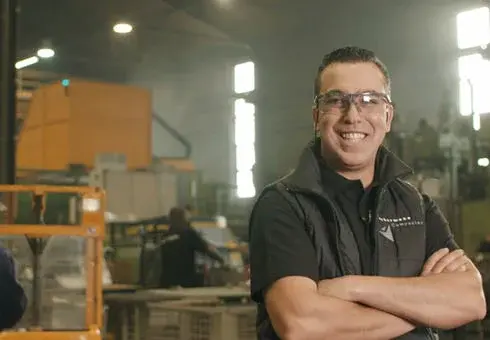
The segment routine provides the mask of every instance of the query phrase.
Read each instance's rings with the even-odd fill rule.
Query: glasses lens
[[[360,93],[356,95],[354,100],[359,111],[365,113],[372,113],[381,112],[385,103],[387,103],[386,97],[383,94],[371,92],[367,92],[365,93]]]
[[[319,98],[319,103],[318,101],[319,109],[322,111],[327,112],[331,112],[333,111],[342,109],[345,104],[345,99],[343,95],[339,94],[325,94]]]
[[[388,99],[383,94],[375,92],[364,92],[360,93],[355,93],[351,94],[345,93],[328,93],[318,98],[318,108],[322,111],[328,113],[333,113],[342,112],[349,109],[351,104],[355,104],[355,106],[360,113],[370,114],[379,111],[383,109],[384,104],[389,103]]]

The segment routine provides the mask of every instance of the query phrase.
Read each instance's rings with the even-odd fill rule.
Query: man
[[[14,262],[10,254],[4,249],[0,248],[0,331],[14,327],[21,319],[25,311],[27,304],[27,299],[24,290],[16,279],[15,268]]]
[[[186,204],[184,207],[185,212],[186,216],[186,219],[189,221],[191,221],[193,217],[194,208],[190,204]]]
[[[161,264],[162,269],[160,277],[160,287],[167,288],[176,286],[185,287],[194,287],[199,286],[199,280],[196,271],[196,264],[195,257],[197,252],[207,256],[225,266],[225,261],[217,252],[215,248],[207,243],[195,229],[191,227],[189,222],[186,217],[186,213],[184,209],[176,208],[172,208],[169,214],[169,221],[170,227],[168,232],[160,238]]]
[[[402,179],[412,171],[381,144],[390,127],[394,110],[390,95],[390,79],[386,68],[371,51],[355,47],[347,47],[332,52],[324,57],[316,78],[313,117],[316,138],[304,151],[294,172],[265,189],[254,206],[250,223],[251,293],[258,305],[258,339],[314,340],[425,339],[436,339],[433,329],[450,329],[484,317],[486,310],[480,275],[472,263],[456,245],[445,219],[434,202]]]

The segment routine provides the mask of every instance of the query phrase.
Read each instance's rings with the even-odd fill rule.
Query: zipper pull
[[[363,222],[367,224],[371,224],[372,220],[372,212],[370,209],[368,212],[368,216],[366,216],[362,217]]]

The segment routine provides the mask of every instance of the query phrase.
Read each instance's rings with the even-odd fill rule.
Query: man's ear
[[[387,133],[391,131],[392,122],[394,117],[395,112],[394,111],[394,107],[390,105],[387,107],[385,118],[386,120],[386,131]]]
[[[318,109],[314,106],[312,108],[312,112],[313,126],[315,133],[318,128],[319,117],[319,113]]]

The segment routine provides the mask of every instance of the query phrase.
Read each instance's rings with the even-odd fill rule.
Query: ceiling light
[[[19,70],[35,64],[39,62],[39,58],[36,56],[31,56],[33,57],[26,58],[19,61],[15,63],[15,68]]]
[[[44,59],[51,58],[55,55],[55,51],[51,48],[42,48],[37,51],[37,56]]]
[[[132,32],[133,31],[133,27],[131,24],[125,23],[118,23],[113,27],[113,31],[118,34],[127,34]]]

